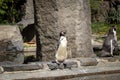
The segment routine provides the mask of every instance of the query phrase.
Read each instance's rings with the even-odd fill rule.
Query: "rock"
[[[25,10],[26,8],[25,13],[24,19],[33,19],[33,23],[34,21],[34,7],[33,0],[26,0],[26,6]]]
[[[50,70],[53,70],[58,69],[58,64],[56,63],[49,63],[47,64]]]
[[[73,68],[78,67],[77,62],[70,60],[65,61],[67,62],[61,63],[60,64],[55,62],[49,63],[47,64],[49,68],[49,69],[53,70],[58,69],[64,69],[68,68],[69,69]]]
[[[54,55],[57,44],[59,40],[59,32],[64,31],[68,32],[67,33],[66,36],[67,36],[69,53],[67,53],[73,55],[71,56],[72,58],[87,57],[92,57],[96,55],[94,53],[93,55],[93,50],[91,46],[91,29],[90,25],[91,21],[90,19],[91,17],[90,13],[89,0],[57,0],[47,1],[47,4],[45,0],[34,0],[35,6],[35,20],[37,32],[38,33],[36,37],[37,43],[38,41],[37,45],[39,45],[37,50],[38,54],[40,60],[47,61],[54,60]],[[84,53],[86,54],[83,54]]]
[[[0,66],[0,74],[4,72],[4,70],[2,66]]]
[[[41,64],[16,64],[18,65],[14,64],[16,65],[2,65],[2,67],[3,67],[5,71],[27,71],[34,70],[43,69],[43,65]]]
[[[20,53],[16,55],[16,58],[14,58],[14,61],[17,65],[18,63],[21,64],[24,62],[24,55],[21,53]]]
[[[0,33],[1,37],[0,35],[0,62],[7,61],[15,62],[19,64],[19,63],[23,63],[24,59],[23,48],[23,42],[22,37],[19,30],[18,26],[14,25],[14,26],[7,25],[4,25],[0,26],[0,31],[1,29]]]
[[[25,0],[25,1],[24,5],[21,6],[24,6],[24,9],[22,13],[23,13],[22,20],[16,24],[19,25],[23,25],[23,27],[25,27],[30,24],[34,24],[34,11],[33,0]]]
[[[18,25],[22,25],[23,27],[24,28],[29,25],[32,24],[34,24],[34,19],[24,19],[20,21],[16,24]]]
[[[77,62],[71,60],[67,60],[64,64],[66,65],[65,68],[71,68],[69,69],[74,68],[78,67],[78,66]]]
[[[99,52],[98,56],[101,57],[110,57],[112,55],[110,53],[104,50],[103,50]]]
[[[49,63],[47,64],[50,70],[61,69],[65,69],[66,68],[66,64],[62,63]]]
[[[16,63],[9,61],[2,61],[4,62],[0,62],[0,66],[9,65],[15,65]]]
[[[94,58],[80,58],[79,61],[80,61],[80,65],[83,66],[96,66],[98,63],[96,59]]]

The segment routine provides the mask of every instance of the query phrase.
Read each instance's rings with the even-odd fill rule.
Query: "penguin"
[[[60,35],[59,44],[58,45],[55,57],[56,57],[56,62],[59,64],[64,63],[64,62],[67,58],[68,54],[67,56],[67,39],[65,35],[66,35],[66,32],[62,31],[61,30]]]
[[[111,49],[110,47],[111,51],[110,49],[111,56],[113,56],[113,52],[116,51],[118,51],[118,49],[117,36],[116,27],[114,26],[112,26],[109,32],[110,34],[110,31],[112,35],[113,33],[113,39],[112,37],[110,41],[111,47],[110,45]]]
[[[117,41],[117,37],[116,33],[117,35],[116,28],[117,27],[113,26],[109,29],[109,31],[105,40],[103,44],[103,51],[110,53],[110,56],[113,56],[113,52],[116,51],[118,51],[118,45]],[[104,54],[103,53],[103,55],[104,55]]]

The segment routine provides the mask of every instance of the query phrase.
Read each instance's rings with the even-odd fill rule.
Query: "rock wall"
[[[17,23],[19,25],[20,24],[24,25],[22,26],[25,27],[30,24],[34,24],[34,11],[33,0],[26,0],[26,4],[25,2],[23,6],[25,7],[23,8],[25,8],[23,13],[25,14],[23,15],[21,21]]]
[[[54,59],[54,56],[55,52],[59,37],[59,32],[63,30],[64,30],[67,32],[68,46],[68,52],[71,57],[90,57],[94,56],[93,51],[91,45],[91,26],[90,28],[91,21],[90,23],[91,18],[89,4],[89,0],[49,0],[34,0],[35,4],[35,20],[36,28],[38,32],[38,37],[37,35],[38,41],[36,41],[40,43],[38,43],[38,47],[40,45],[37,50],[43,59],[44,60],[50,60]]]
[[[34,11],[33,0],[27,0],[26,3],[26,10],[25,15],[25,19],[34,19]]]
[[[85,56],[87,57],[92,55],[89,54],[93,53],[91,47],[90,48],[91,42],[90,43],[91,37],[90,39],[91,35],[91,31],[90,27],[91,21],[90,23],[91,18],[89,5],[89,1],[87,0],[82,0],[84,1],[80,0],[81,1],[77,0],[71,0],[73,1],[69,0],[68,1],[64,0],[61,0],[59,1],[58,2],[58,10],[59,8],[58,13],[58,27],[59,33],[61,30],[65,30],[67,31],[68,41],[69,39],[68,45],[69,49],[71,52],[73,57],[78,57],[76,56],[80,57]]]
[[[92,15],[91,13],[91,18],[92,22],[97,22],[97,21],[101,22],[105,22],[108,16],[109,8],[110,10],[109,1],[95,1],[94,6],[96,2],[98,6],[98,9],[93,10],[95,9],[91,9]],[[99,2],[99,6],[98,4]],[[91,5],[92,5],[92,4],[91,3]]]
[[[21,21],[16,24],[19,25],[23,25],[23,29],[24,28],[21,33],[22,33],[23,39],[24,37],[24,42],[36,41],[35,40],[35,33],[34,20],[34,11],[33,0],[26,0],[26,1],[23,6],[25,7],[23,8],[24,10],[23,9],[24,17],[23,15]]]
[[[23,48],[23,44],[22,37],[19,30],[18,26],[3,25],[1,26],[0,27],[0,62],[8,61],[18,63],[16,64],[21,63],[25,62],[24,61]]]

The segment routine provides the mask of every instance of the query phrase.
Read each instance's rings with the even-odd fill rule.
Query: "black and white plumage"
[[[55,58],[56,56],[56,62],[59,63],[63,63],[67,57],[67,39],[65,35],[66,33],[62,31],[61,33],[60,31],[60,37],[59,42],[56,53]]]
[[[113,56],[113,51],[117,50],[118,48],[117,37],[116,33],[117,35],[116,29],[113,25],[109,30],[109,31],[105,40],[103,44],[103,50],[106,52],[110,53],[111,56]]]

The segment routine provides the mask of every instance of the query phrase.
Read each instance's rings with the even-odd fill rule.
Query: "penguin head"
[[[112,26],[112,28],[115,32],[116,30],[116,26]]]
[[[116,28],[117,27],[113,26],[109,29],[109,33],[107,34],[115,34],[116,32]]]
[[[66,32],[65,31],[61,31],[60,33],[60,37],[63,36],[67,35],[66,34]]]

